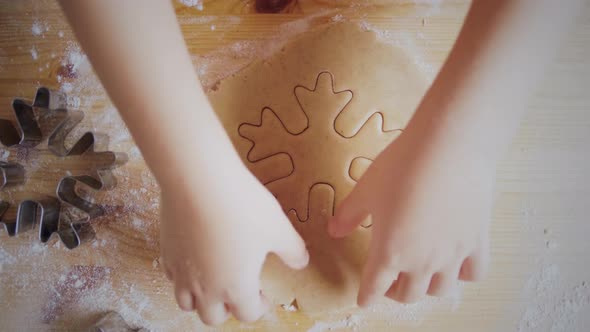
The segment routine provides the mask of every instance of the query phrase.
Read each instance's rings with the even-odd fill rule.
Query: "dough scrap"
[[[345,22],[321,27],[303,34],[285,45],[283,49],[268,59],[262,59],[220,82],[216,90],[209,92],[209,98],[244,162],[277,198],[295,226],[307,243],[311,258],[310,265],[302,271],[293,271],[284,266],[276,257],[269,257],[262,274],[264,293],[276,304],[290,304],[295,298],[301,311],[316,312],[350,307],[355,304],[361,270],[365,260],[370,236],[370,228],[360,228],[347,238],[336,240],[330,238],[326,231],[326,224],[338,203],[344,199],[374,157],[398,135],[412,114],[426,88],[426,80],[403,50],[379,41],[373,32],[365,31],[355,23]]]

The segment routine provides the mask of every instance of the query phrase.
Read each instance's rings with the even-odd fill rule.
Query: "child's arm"
[[[257,320],[267,308],[260,294],[259,276],[266,254],[274,252],[293,268],[301,268],[308,264],[308,255],[304,243],[282,211],[276,200],[254,177],[242,163],[204,94],[192,64],[170,1],[152,0],[105,0],[95,1],[61,0],[62,6],[94,68],[113,102],[119,110],[161,187],[162,194],[161,215],[161,247],[164,267],[174,283],[177,301],[183,310],[196,309],[205,323],[218,324],[227,319],[228,311],[241,320]]]
[[[449,292],[458,279],[475,280],[484,276],[488,263],[488,229],[492,209],[495,166],[510,142],[526,107],[527,102],[561,43],[583,1],[525,0],[474,0],[458,39],[445,64],[403,134],[378,157],[349,196],[338,209],[329,229],[334,236],[346,236],[370,213],[373,223],[373,237],[361,284],[358,301],[362,306],[383,295],[402,302],[414,302],[426,294],[441,295]]]

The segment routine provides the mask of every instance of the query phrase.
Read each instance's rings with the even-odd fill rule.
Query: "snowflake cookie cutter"
[[[10,219],[5,217],[12,204],[0,199],[0,223],[11,237],[33,229],[39,224],[39,238],[42,243],[48,242],[55,233],[67,249],[72,249],[94,238],[95,233],[89,222],[93,219],[104,214],[104,209],[85,197],[86,188],[95,191],[111,189],[117,184],[111,170],[125,163],[127,159],[126,154],[107,151],[108,140],[103,136],[88,132],[81,136],[71,148],[66,148],[66,139],[75,126],[82,121],[84,114],[79,111],[68,111],[66,107],[66,98],[64,94],[42,87],[38,89],[32,104],[20,99],[14,99],[12,106],[16,120],[16,127],[10,120],[0,119],[0,144],[8,148],[13,147],[29,149],[37,147],[44,139],[41,122],[51,129],[47,138],[47,147],[50,153],[59,158],[66,158],[72,156],[92,156],[92,171],[85,174],[73,176],[69,175],[61,178],[57,185],[55,196],[50,196],[35,200],[27,199],[17,203],[16,217]],[[16,162],[0,162],[0,191],[6,188],[20,185],[26,182],[26,168]],[[73,214],[72,209],[83,213],[83,218],[79,213]]]

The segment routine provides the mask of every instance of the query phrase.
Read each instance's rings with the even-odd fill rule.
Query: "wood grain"
[[[262,321],[247,326],[231,320],[219,330],[253,329],[259,331],[304,331],[315,325],[318,331],[322,321],[336,330],[401,331],[537,331],[587,329],[590,310],[588,286],[590,279],[588,203],[590,199],[590,109],[590,7],[586,7],[558,57],[547,71],[546,79],[530,104],[528,114],[514,143],[498,170],[497,201],[492,229],[493,257],[491,275],[482,283],[465,285],[460,301],[427,302],[411,307],[391,305],[363,311],[353,310],[317,316],[277,309]],[[113,192],[98,194],[96,199],[107,208],[108,215],[96,221],[97,239],[88,245],[71,252],[52,242],[46,247],[39,244],[32,233],[13,239],[0,230],[0,330],[12,331],[23,330],[80,330],[105,310],[118,310],[131,323],[157,330],[204,330],[195,315],[177,310],[172,289],[158,267],[157,186],[101,88],[86,76],[76,76],[68,66],[68,55],[75,46],[73,35],[54,1],[6,1],[0,1],[0,106],[0,118],[11,118],[9,103],[14,96],[31,97],[39,85],[62,89],[68,82],[76,87],[71,95],[81,100],[80,108],[88,115],[78,130],[97,130],[111,135],[114,150],[130,153],[130,162],[117,171],[120,183]],[[279,35],[287,23],[316,22],[302,19],[316,14],[318,22],[329,20],[338,14],[388,33],[412,53],[425,72],[433,77],[453,43],[468,5],[466,1],[443,2],[439,5],[416,4],[412,1],[376,1],[367,6],[350,0],[298,1],[286,13],[267,15],[253,13],[253,1],[229,0],[205,0],[204,11],[174,3],[190,52],[201,56],[244,41],[268,41]],[[32,31],[35,24],[43,26],[43,32],[35,36]],[[51,191],[51,185],[35,187],[39,191]]]

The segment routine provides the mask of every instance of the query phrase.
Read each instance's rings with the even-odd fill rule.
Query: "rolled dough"
[[[259,60],[218,84],[216,89],[208,93],[213,106],[245,163],[276,197],[306,242],[311,256],[310,266],[302,271],[293,271],[284,266],[275,256],[268,258],[262,276],[265,295],[278,304],[288,304],[296,299],[300,310],[315,312],[354,306],[360,277],[370,238],[370,228],[360,228],[348,238],[339,240],[331,239],[326,232],[326,225],[336,206],[350,191],[370,162],[387,144],[397,137],[413,112],[426,88],[426,79],[403,50],[379,41],[374,32],[366,31],[356,23],[344,22],[320,27],[300,35],[271,57]]]

